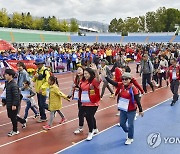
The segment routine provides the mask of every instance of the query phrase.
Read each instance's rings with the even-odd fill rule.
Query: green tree
[[[11,21],[11,26],[14,28],[21,28],[23,22],[22,15],[16,12],[14,13],[13,14]]]
[[[23,18],[23,24],[25,29],[32,29],[33,25],[33,20],[31,15],[29,11],[26,16],[26,13]]]
[[[124,31],[129,32],[138,32],[139,28],[140,27],[138,22],[139,20],[139,18],[137,17],[133,18],[129,17],[125,19],[124,24],[125,24],[124,27]]]
[[[70,32],[78,32],[79,27],[77,22],[76,19],[71,19],[70,24]]]
[[[32,25],[32,29],[33,29],[36,30],[34,29],[39,30],[43,30],[44,24],[44,19],[42,18],[35,18],[33,21]]]
[[[8,16],[7,13],[6,9],[4,8],[2,8],[0,12],[0,27],[8,27],[10,21]]]
[[[68,32],[69,30],[69,26],[66,20],[63,20],[63,21],[59,23],[59,25],[60,31],[64,32]]]
[[[147,12],[146,14],[146,18],[147,30],[150,32],[156,32],[155,26],[156,22],[156,13],[152,11],[153,12]]]
[[[166,14],[167,16],[166,21],[165,25],[166,23],[165,28],[166,26],[165,30],[168,31],[172,32],[176,30],[174,26],[176,25],[174,24],[180,24],[180,11],[177,9],[169,8],[168,10],[167,8]]]
[[[138,25],[139,23],[139,31],[141,32],[145,32],[146,28],[145,25],[146,27],[145,22],[145,16],[139,16]]]
[[[118,22],[116,18],[114,18],[110,23],[109,28],[109,32],[117,32]]]
[[[59,23],[55,16],[54,15],[51,19],[50,17],[49,24],[50,30],[54,31],[58,31],[59,30],[58,25],[59,27]]]

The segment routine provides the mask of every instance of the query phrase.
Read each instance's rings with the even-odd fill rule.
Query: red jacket
[[[121,82],[119,85],[118,83],[118,87],[120,87],[120,91],[118,95],[118,99],[119,101],[119,97],[126,98],[124,99],[129,99],[129,102],[128,111],[132,111],[136,110],[137,106],[137,104],[135,100],[134,101],[133,103],[131,95],[129,92],[129,89],[132,87],[134,95],[137,95],[138,94],[138,90],[133,86],[132,85],[131,83],[127,88],[126,90],[124,86]]]
[[[131,81],[132,85],[133,83],[134,85],[141,93],[142,95],[144,92],[144,91],[135,78],[132,78]],[[119,92],[120,90],[120,89],[119,85],[115,93],[116,96]],[[121,83],[123,82],[120,82],[117,84]]]
[[[80,82],[80,86],[79,97],[81,101],[81,95],[82,91],[88,91],[88,95],[89,95],[90,102],[87,102],[83,103],[82,101],[82,106],[99,106],[100,98],[100,90],[99,88],[100,82],[95,79],[92,79],[94,80],[90,83],[87,81],[82,81]]]
[[[171,65],[168,70],[167,73],[167,77],[169,78],[170,82],[172,81],[172,77],[174,66]],[[176,73],[176,79],[179,80],[180,80],[180,66],[179,65],[175,67]]]
[[[115,70],[115,81],[117,82],[121,82],[122,80],[121,81],[122,71],[121,72],[120,68],[116,67]]]

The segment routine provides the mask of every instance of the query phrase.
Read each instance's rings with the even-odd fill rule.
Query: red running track
[[[19,123],[19,128],[20,134],[12,137],[8,137],[7,134],[12,128],[10,121],[7,117],[6,108],[0,107],[0,151],[1,154],[6,153],[16,154],[16,153],[20,154],[24,154],[24,153],[28,154],[32,153],[45,154],[49,154],[54,153],[82,140],[87,137],[88,130],[86,122],[83,133],[78,135],[74,135],[73,132],[78,126],[78,121],[77,114],[78,110],[76,101],[66,102],[68,101],[63,100],[63,107],[62,111],[65,115],[68,120],[65,124],[59,124],[60,118],[58,114],[54,121],[52,129],[48,131],[44,131],[42,127],[46,123],[37,123],[33,118],[32,120],[33,114],[30,109],[27,126],[24,130]],[[99,130],[101,131],[119,122],[119,117],[115,116],[117,112],[116,104],[116,100],[109,97],[110,93],[106,90],[103,100],[96,114],[97,124]],[[150,88],[148,88],[149,93],[145,94],[142,98],[142,105],[144,110],[149,108],[173,96],[172,95],[169,87],[163,87],[159,89],[158,88],[155,92],[151,92]],[[60,85],[60,89],[66,94],[68,94],[72,84],[72,80],[73,76],[72,73],[67,73],[69,74],[57,75]],[[130,64],[132,71],[133,76],[137,79],[139,83],[141,83],[141,79],[138,74],[135,73],[135,64]],[[21,111],[21,116],[24,114],[25,104],[23,101]],[[48,117],[49,115],[48,111],[47,113]]]

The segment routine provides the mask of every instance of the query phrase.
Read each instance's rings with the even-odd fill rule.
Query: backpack
[[[38,79],[39,80],[43,80],[46,76],[46,71],[49,71],[50,75],[50,76],[54,76],[54,75],[50,70],[46,68],[45,70],[44,68],[43,74],[39,74]]]

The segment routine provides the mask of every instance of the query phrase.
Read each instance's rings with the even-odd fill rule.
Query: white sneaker
[[[117,123],[117,126],[120,127],[120,123]]]
[[[82,128],[79,128],[75,130],[74,133],[74,134],[78,134],[84,131],[83,130]]]
[[[16,135],[17,135],[21,132],[18,131],[14,132],[16,131],[12,131],[8,133],[9,138],[10,137]]]
[[[120,110],[116,115],[116,116],[120,116]]]
[[[91,134],[89,131],[88,136],[86,139],[88,141],[92,140],[93,136],[94,133],[92,132]]]
[[[94,135],[99,133],[99,130],[97,129],[93,129],[93,133]]]
[[[127,138],[127,141],[126,139],[125,145],[129,145],[135,140]]]

